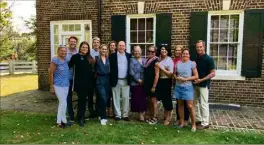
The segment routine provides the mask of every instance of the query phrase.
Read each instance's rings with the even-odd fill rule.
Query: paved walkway
[[[260,132],[264,133],[264,108],[248,107],[242,107],[238,110],[234,110],[212,109],[210,111],[210,119],[211,129],[218,129],[223,130],[223,132],[229,131],[252,132]],[[26,111],[44,113],[56,113],[57,109],[57,98],[46,91],[32,90],[34,91],[29,91],[21,93],[13,94],[7,97],[1,98],[1,109],[6,110],[11,110]],[[163,116],[162,106],[159,114],[160,121]],[[175,110],[173,113],[175,119]],[[175,120],[174,118],[172,124]]]

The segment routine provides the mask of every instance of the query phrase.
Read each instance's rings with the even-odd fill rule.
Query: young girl
[[[57,97],[59,101],[57,117],[57,126],[63,128],[64,128],[67,122],[66,118],[67,98],[70,83],[69,80],[69,69],[68,64],[65,58],[66,56],[67,50],[65,46],[59,46],[57,52],[57,56],[53,57],[51,61],[50,68],[50,91],[52,94],[56,94]]]
[[[109,98],[110,86],[110,80],[109,76],[110,72],[110,63],[107,55],[108,53],[107,45],[103,45],[105,44],[101,45],[100,48],[99,52],[100,52],[99,56],[96,56],[95,59],[96,63],[95,64],[95,72],[97,77],[96,80],[96,90],[98,94],[98,106],[98,112],[100,117],[100,121],[101,125],[105,125],[107,124],[106,113],[107,102]]]

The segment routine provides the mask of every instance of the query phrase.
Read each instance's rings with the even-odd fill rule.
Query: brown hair
[[[89,62],[89,63],[93,63],[94,61],[94,60],[90,53],[90,46],[88,42],[84,41],[82,43],[81,41],[79,48],[79,53],[81,49],[81,48],[83,45],[87,45],[88,47],[88,51],[86,55],[85,55],[87,59]]]
[[[117,45],[116,41],[112,40],[108,45],[108,52],[111,53],[110,48],[110,46],[113,42],[117,48]],[[116,51],[116,50],[115,49],[115,51]]]
[[[182,54],[185,50],[186,51],[190,52],[188,48],[184,48],[181,50]]]
[[[68,43],[70,40],[71,39],[77,40],[75,41],[78,42],[78,38],[74,36],[72,36],[68,38]]]
[[[199,40],[195,43],[197,44],[198,43],[202,43],[205,49],[205,41],[201,40]]]

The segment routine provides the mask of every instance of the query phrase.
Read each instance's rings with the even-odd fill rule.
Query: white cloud
[[[17,31],[21,33],[25,32],[29,32],[30,30],[26,27],[24,22],[23,19],[28,19],[32,16],[34,16],[36,15],[35,0],[8,0],[9,7],[12,3],[13,4],[11,8],[13,14],[13,18],[12,20],[14,27]]]

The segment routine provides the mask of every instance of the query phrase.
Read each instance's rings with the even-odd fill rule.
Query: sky
[[[13,18],[12,20],[14,28],[19,32],[22,33],[30,32],[30,30],[26,27],[24,22],[23,19],[24,19],[28,20],[31,16],[35,16],[36,14],[35,4],[35,0],[5,0],[8,2],[9,6],[12,4],[11,10],[13,14]]]

